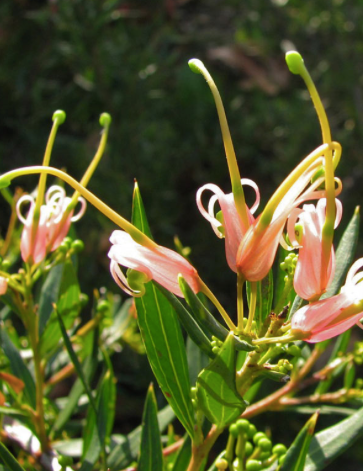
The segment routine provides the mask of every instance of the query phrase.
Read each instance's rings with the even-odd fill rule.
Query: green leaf
[[[21,357],[19,351],[12,342],[9,337],[7,333],[4,329],[1,329],[1,345],[10,363],[10,367],[13,374],[24,382],[25,386],[23,392],[23,396],[26,402],[35,410],[36,404],[36,389],[34,380],[28,368]]]
[[[57,308],[55,310],[58,320],[60,326],[61,334],[63,337],[64,343],[70,358],[81,381],[84,387],[90,403],[93,408],[95,413],[97,414],[97,408],[89,385],[87,381],[81,365],[79,361],[77,356],[74,351],[66,330],[64,323],[60,314]]]
[[[239,416],[246,408],[246,403],[237,392],[235,382],[236,377],[235,366],[235,354],[234,337],[232,332],[227,338],[215,359],[199,374],[197,382],[197,395],[198,407],[205,415],[211,423],[216,424],[218,428],[223,428],[229,424]]]
[[[135,299],[138,316],[138,322],[148,358],[152,369],[160,387],[167,400],[174,410],[177,417],[192,437],[194,432],[194,415],[190,393],[190,386],[185,347],[179,323],[174,309],[153,283],[147,283],[145,296]]]
[[[138,322],[148,358],[152,369],[162,391],[180,421],[191,437],[194,433],[194,413],[190,393],[190,386],[185,347],[181,329],[175,311],[164,295],[157,288],[154,283],[146,283],[145,288],[145,294],[140,298],[136,298],[135,302],[138,315]],[[132,222],[140,229],[150,236],[150,232],[138,186],[135,183],[133,202]]]
[[[161,440],[157,417],[157,404],[152,384],[151,384],[148,391],[143,414],[140,453],[138,463],[138,471],[163,471],[163,461]]]
[[[57,265],[50,270],[41,289],[39,301],[39,335],[41,336],[51,315],[53,311],[53,304],[57,303],[62,280],[63,276],[64,267],[64,263]]]
[[[111,436],[111,452],[107,461],[107,465],[111,471],[118,471],[128,466],[129,464],[137,459],[137,455],[139,451],[141,439],[141,434],[142,428],[139,426],[127,436],[122,436],[116,441],[116,436]],[[175,417],[173,409],[168,405],[158,413],[158,423],[160,432],[164,431],[168,425]]]
[[[359,233],[360,216],[358,207],[355,211],[353,216],[348,225],[339,243],[336,253],[336,264],[334,278],[326,293],[320,299],[324,299],[332,296],[338,293],[345,280],[346,274],[352,263],[356,249]]]
[[[173,467],[172,466],[172,471],[187,471],[190,461],[192,452],[191,441],[189,436],[185,436],[183,444],[180,448],[177,454]]]
[[[157,283],[155,283],[158,289],[165,297],[173,307],[180,321],[188,334],[193,341],[198,347],[201,350],[207,355],[212,358],[215,356],[212,351],[211,343],[209,339],[196,321],[191,314],[178,299],[173,293],[171,293]]]
[[[5,446],[0,441],[0,457],[3,462],[9,467],[9,470],[14,471],[24,471],[24,469],[18,462]]]
[[[224,342],[229,334],[229,331],[218,322],[189,286],[184,278],[180,274],[179,279],[179,286],[188,304],[192,310],[195,319],[202,328],[204,332],[208,332]],[[241,350],[250,351],[255,350],[255,347],[235,336],[235,346],[237,350]]]
[[[209,361],[208,355],[201,350],[196,344],[196,343],[192,341],[188,335],[186,342],[186,347],[189,376],[191,385],[195,385],[198,376],[201,371],[208,365]]]
[[[79,400],[84,391],[84,386],[81,379],[77,378],[68,396],[66,404],[64,408],[59,413],[52,429],[52,433],[56,433],[62,430],[76,408]],[[97,364],[98,342],[98,335],[94,336],[92,354],[86,358],[82,367],[83,373],[84,371],[85,380],[88,384],[91,380],[95,371]],[[99,329],[96,329],[97,334]]]
[[[335,360],[339,356],[343,355],[347,350],[351,335],[351,329],[350,329],[343,333],[338,336],[335,342],[334,347],[328,362],[327,361],[327,365]],[[338,373],[340,373],[340,368],[339,371],[334,370],[330,377],[323,381],[320,381],[317,386],[315,392],[318,394],[323,394],[327,392],[330,388],[332,384]],[[329,341],[323,342],[319,345],[326,344],[330,343],[330,339]]]
[[[304,471],[319,471],[328,467],[329,464],[338,456],[344,452],[357,440],[363,436],[363,406],[354,414],[340,422],[316,434],[311,441],[309,452],[306,461]]]
[[[152,237],[145,210],[138,184],[135,180],[133,197],[132,214],[132,223],[140,230],[149,237]]]
[[[80,309],[80,288],[78,283],[78,279],[71,261],[67,261],[64,265],[61,282],[59,289],[59,294],[57,302],[56,302],[58,311],[61,316],[66,329],[68,329],[73,325],[74,321],[78,314]],[[57,313],[53,310],[44,328],[40,339],[41,347],[41,352],[43,355],[47,353],[55,347],[62,336],[61,330],[57,318]]]
[[[102,451],[104,451],[106,442],[110,435],[113,425],[115,410],[116,391],[112,366],[107,356],[105,359],[108,368],[103,377],[97,389],[96,403],[97,415],[93,408],[89,408],[87,420],[83,435],[84,438],[83,443],[82,462],[81,471],[92,471]]]
[[[313,435],[316,423],[318,416],[318,412],[315,412],[302,429],[288,450],[282,465],[279,471],[303,471],[307,468],[304,467],[306,458],[309,448],[310,443]]]

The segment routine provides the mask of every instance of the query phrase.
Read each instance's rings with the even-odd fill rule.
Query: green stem
[[[257,294],[257,282],[251,282],[251,294],[250,299],[249,312],[247,324],[245,329],[245,333],[249,335],[252,325],[252,324],[254,317],[256,308]]]

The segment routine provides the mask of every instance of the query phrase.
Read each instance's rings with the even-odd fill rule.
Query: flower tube
[[[309,301],[317,300],[326,290],[333,279],[335,267],[335,257],[334,248],[331,246],[331,255],[326,265],[322,256],[323,247],[322,232],[325,219],[326,205],[326,199],[322,197],[315,206],[311,204],[304,205],[302,209],[296,209],[289,218],[287,226],[288,235],[293,248],[299,248],[299,255],[294,276],[294,288],[296,292],[300,297]],[[342,211],[342,206],[339,200],[336,200],[337,214],[335,225],[336,228],[341,219]],[[294,224],[299,221],[298,227]]]
[[[359,322],[363,315],[363,271],[361,270],[363,266],[363,257],[353,264],[348,273],[345,285],[342,288],[340,293],[330,298],[318,301],[310,304],[300,309],[292,316],[291,323],[291,335],[305,340],[311,343],[321,342],[336,336],[344,332],[356,324],[360,326]]]

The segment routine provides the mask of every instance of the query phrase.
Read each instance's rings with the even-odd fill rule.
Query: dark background
[[[209,89],[203,78],[192,73],[186,64],[191,57],[201,58],[210,70],[222,94],[242,176],[258,182],[264,203],[282,180],[304,156],[321,143],[321,135],[314,109],[301,79],[289,73],[284,60],[284,51],[295,48],[301,52],[322,97],[331,124],[333,138],[343,145],[343,155],[337,174],[343,181],[343,228],[362,199],[363,167],[361,154],[363,119],[363,0],[246,0],[175,0],[133,1],[70,0],[64,1],[2,0],[0,4],[0,140],[1,172],[20,166],[40,164],[51,125],[51,117],[55,109],[65,109],[68,118],[59,130],[51,161],[52,165],[64,168],[75,178],[80,179],[98,144],[100,129],[97,119],[102,111],[110,112],[113,119],[106,153],[88,187],[125,218],[130,218],[133,181],[138,180],[153,233],[158,243],[172,248],[175,233],[192,251],[191,258],[202,276],[226,307],[234,310],[235,278],[226,265],[223,243],[214,236],[208,223],[200,216],[195,203],[196,189],[211,181],[229,193],[230,185],[216,111]],[[87,214],[77,226],[77,233],[87,244],[80,265],[83,291],[91,294],[94,286],[107,286],[116,290],[108,271],[108,238],[115,225],[89,206]],[[16,182],[30,192],[36,185],[37,178],[30,177]],[[0,224],[5,230],[7,222],[5,205]],[[363,256],[360,244],[357,256]]]

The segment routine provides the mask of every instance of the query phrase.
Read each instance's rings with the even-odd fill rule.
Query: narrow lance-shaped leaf
[[[172,471],[187,471],[190,462],[192,451],[191,441],[189,437],[185,435],[183,444],[180,448],[175,459],[174,465],[173,466]]]
[[[73,325],[74,321],[78,314],[80,309],[80,289],[76,272],[71,261],[69,259],[63,266],[61,281],[59,287],[58,298],[55,303],[57,306],[58,311],[61,316],[66,329],[68,329]],[[53,311],[49,316],[47,322],[43,327],[42,334],[40,338],[41,348],[42,354],[45,354],[55,347],[62,336],[56,313]],[[50,302],[50,297],[46,299]],[[42,322],[46,322],[44,318]]]
[[[9,470],[10,471],[25,471],[24,469],[18,462],[6,447],[0,441],[0,458],[8,468]]]
[[[23,381],[25,385],[23,393],[26,401],[29,405],[35,409],[36,401],[36,392],[35,383],[33,378],[28,368],[24,362],[18,350],[12,342],[9,337],[7,333],[4,329],[1,329],[1,346],[10,363],[10,367],[14,375],[19,378]]]
[[[78,375],[81,380],[84,387],[90,403],[94,410],[97,415],[97,408],[89,385],[88,384],[81,365],[79,361],[77,356],[74,351],[61,316],[58,311],[57,306],[54,305],[54,308],[57,315],[60,328],[63,338],[65,346],[73,364]]]
[[[237,392],[235,382],[236,378],[234,337],[232,332],[227,338],[214,360],[199,374],[197,382],[197,406],[205,415],[211,423],[215,424],[219,428],[223,428],[229,424],[239,416],[245,409],[247,404]]]
[[[166,298],[173,307],[178,316],[179,320],[190,337],[197,346],[205,353],[212,358],[215,356],[212,351],[212,347],[211,342],[189,311],[185,307],[178,299],[174,294],[168,291],[159,284],[155,283],[158,289]]]
[[[194,413],[190,393],[190,386],[185,347],[181,329],[174,309],[165,297],[156,287],[153,283],[147,283],[145,294],[140,298],[136,298],[135,302],[138,315],[138,322],[148,358],[154,374],[163,393],[180,421],[192,438],[194,432]],[[136,226],[150,236],[150,233],[141,197],[137,184],[135,184],[133,203],[133,213],[132,220]]]
[[[333,280],[326,293],[320,298],[322,299],[328,298],[338,293],[345,279],[347,272],[353,261],[358,240],[360,219],[359,207],[357,207],[352,218],[349,223],[339,243],[336,253],[336,266]]]
[[[316,434],[313,438],[311,442],[308,455],[306,461],[304,471],[318,471],[329,468],[330,463],[338,456],[344,452],[358,440],[363,437],[363,406],[356,413],[336,424]]]
[[[289,449],[288,450],[282,465],[279,471],[304,471],[306,458],[311,440],[314,433],[315,427],[319,412],[315,412],[312,416],[301,430]]]
[[[111,452],[107,460],[107,466],[112,471],[118,471],[125,468],[132,462],[137,460],[137,454],[138,456],[141,440],[141,434],[142,428],[139,426],[126,436],[124,436],[122,441],[112,448]],[[175,419],[175,414],[171,407],[168,405],[158,413],[158,423],[160,432],[163,432],[168,425]],[[111,440],[111,447],[112,445],[112,438]]]
[[[225,341],[230,332],[219,323],[195,294],[189,286],[185,279],[179,274],[179,286],[184,296],[194,315],[195,319],[204,331],[207,332],[221,340]],[[251,351],[257,348],[245,341],[241,340],[235,335],[235,348],[238,350]]]
[[[152,384],[151,384],[148,391],[143,414],[141,440],[140,453],[138,463],[138,471],[163,471],[163,463],[161,439],[158,425],[156,400]]]

